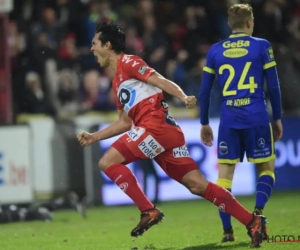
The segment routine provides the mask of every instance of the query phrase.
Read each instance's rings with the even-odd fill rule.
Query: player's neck
[[[123,54],[112,54],[109,59],[110,60],[109,67],[113,69],[114,70],[116,70],[117,66],[117,64],[120,58]]]
[[[250,32],[248,30],[242,29],[234,29],[233,31],[232,29],[232,34],[240,33],[244,33],[250,36],[251,36]]]

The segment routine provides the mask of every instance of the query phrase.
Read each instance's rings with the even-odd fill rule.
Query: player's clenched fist
[[[184,100],[184,102],[187,108],[190,109],[194,108],[196,106],[197,100],[195,96],[186,96]]]
[[[94,143],[96,140],[95,136],[93,136],[93,134],[86,132],[81,132],[81,133],[77,135],[78,142],[79,142],[81,146],[88,146]]]

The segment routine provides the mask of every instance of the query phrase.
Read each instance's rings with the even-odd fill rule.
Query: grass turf
[[[249,248],[250,239],[246,234],[245,227],[235,220],[233,220],[237,241],[233,243],[219,244],[222,234],[222,230],[217,210],[213,205],[203,200],[165,203],[159,206],[164,212],[166,216],[164,222],[152,228],[141,237],[134,239],[130,237],[130,231],[138,223],[139,213],[135,207],[109,207],[93,208],[88,211],[88,217],[84,219],[74,212],[58,212],[54,214],[54,221],[50,223],[34,222],[15,223],[0,226],[0,250],[124,250],[137,249],[184,250],[245,249]],[[300,204],[299,193],[284,193],[273,195],[265,211],[269,221],[269,235],[294,235],[297,241],[300,234],[300,223],[299,210]],[[260,249],[285,250],[283,249],[300,249],[300,242],[274,244],[265,242]],[[239,199],[246,207],[252,210],[255,197],[244,197]]]

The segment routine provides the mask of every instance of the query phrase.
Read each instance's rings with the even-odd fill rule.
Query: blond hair
[[[248,20],[253,18],[253,11],[252,7],[248,4],[233,4],[228,10],[228,21],[231,28],[234,29],[240,28],[244,28],[247,21]]]

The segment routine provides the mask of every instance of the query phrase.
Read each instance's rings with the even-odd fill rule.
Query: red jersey
[[[154,86],[147,84],[147,80],[151,74],[155,73],[155,70],[148,66],[140,57],[133,55],[127,55],[123,54],[120,58],[117,64],[116,74],[113,80],[113,90],[116,96],[116,104],[118,110],[124,110],[133,121],[134,125],[138,125],[142,118],[145,118],[150,112],[159,110],[163,111],[167,111],[169,106],[164,102],[164,98],[162,90]]]

